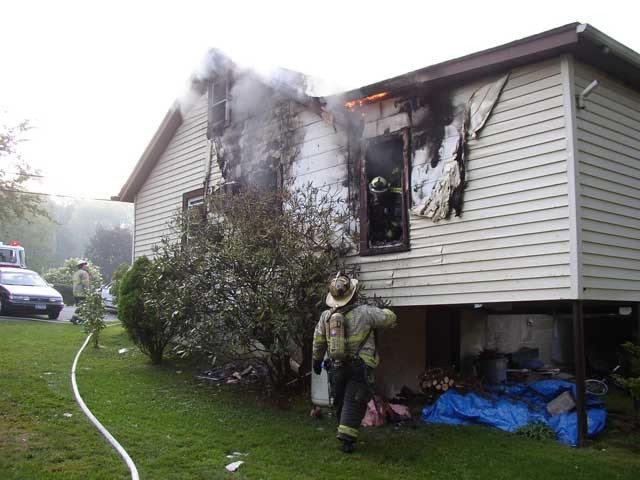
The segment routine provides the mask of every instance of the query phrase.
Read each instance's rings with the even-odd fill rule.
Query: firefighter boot
[[[355,443],[349,440],[344,439],[340,439],[340,450],[344,453],[349,454],[354,452],[355,448]]]

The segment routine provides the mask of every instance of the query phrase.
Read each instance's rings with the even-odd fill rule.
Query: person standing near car
[[[88,272],[88,262],[83,260],[78,262],[76,271],[73,275],[73,294],[76,307],[80,305],[84,301],[90,290],[90,276]],[[82,320],[74,314],[70,320],[73,324],[81,323]]]

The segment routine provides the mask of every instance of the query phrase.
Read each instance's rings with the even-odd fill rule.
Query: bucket
[[[478,374],[483,378],[485,383],[492,384],[497,384],[506,382],[507,376],[507,372],[508,358],[497,358],[495,359],[483,359],[478,362]]]

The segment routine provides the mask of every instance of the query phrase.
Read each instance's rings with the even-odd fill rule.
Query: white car
[[[11,267],[0,267],[0,315],[20,313],[46,315],[51,319],[57,319],[64,306],[61,294],[45,282],[36,272],[26,269]]]
[[[114,301],[114,295],[110,291],[112,285],[112,281],[107,284],[102,286],[97,292],[101,297],[104,305],[107,310],[117,311],[117,307]]]

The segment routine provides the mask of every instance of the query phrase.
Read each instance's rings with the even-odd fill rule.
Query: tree
[[[81,259],[77,258],[68,258],[62,267],[54,268],[47,271],[43,276],[46,281],[53,284],[58,285],[73,286],[73,276]],[[88,271],[90,278],[92,292],[97,289],[102,285],[103,280],[99,268],[89,260],[88,263]]]
[[[23,218],[28,220],[36,216],[47,216],[47,212],[42,206],[40,197],[30,193],[24,188],[24,184],[36,173],[20,156],[18,148],[19,144],[24,141],[23,136],[25,132],[29,130],[28,122],[24,121],[14,126],[0,125],[0,218],[4,219],[15,218]]]
[[[157,260],[152,261],[145,257],[139,257],[121,280],[118,296],[118,316],[132,340],[145,355],[149,356],[154,365],[161,364],[165,348],[175,336],[178,330],[178,322],[174,313],[173,301],[166,295],[159,292],[170,291],[175,284],[174,278],[181,273],[172,266]]]
[[[92,339],[94,348],[99,348],[99,336],[102,330],[106,328],[104,318],[106,311],[100,295],[94,292],[92,292],[87,295],[85,299],[76,309],[75,314],[84,321],[84,331],[88,334],[92,334]]]
[[[314,326],[324,306],[327,283],[338,267],[340,256],[350,245],[346,229],[345,204],[340,200],[310,185],[303,188],[277,193],[256,189],[249,189],[236,194],[213,195],[208,203],[206,220],[191,212],[177,223],[178,231],[184,242],[177,246],[173,236],[165,238],[156,253],[157,258],[172,259],[167,263],[179,266],[184,276],[181,289],[164,290],[164,294],[173,298],[176,314],[180,319],[182,348],[222,356],[228,359],[252,359],[263,363],[269,373],[270,384],[277,389],[283,389],[290,380],[310,370]],[[290,361],[295,356],[302,362],[298,374],[292,370]]]
[[[37,216],[28,221],[15,217],[11,217],[0,222],[0,240],[7,242],[7,241],[16,240],[25,248],[26,255],[27,267],[42,274],[55,265],[55,233],[56,225],[49,217],[43,216]],[[42,205],[50,212],[53,206],[48,202]]]
[[[119,265],[124,263],[129,264],[131,260],[132,244],[132,231],[128,228],[123,228],[119,226],[112,227],[108,227],[98,224],[94,235],[90,240],[85,252],[86,256],[99,266],[102,273],[106,279],[111,279],[114,272]]]

